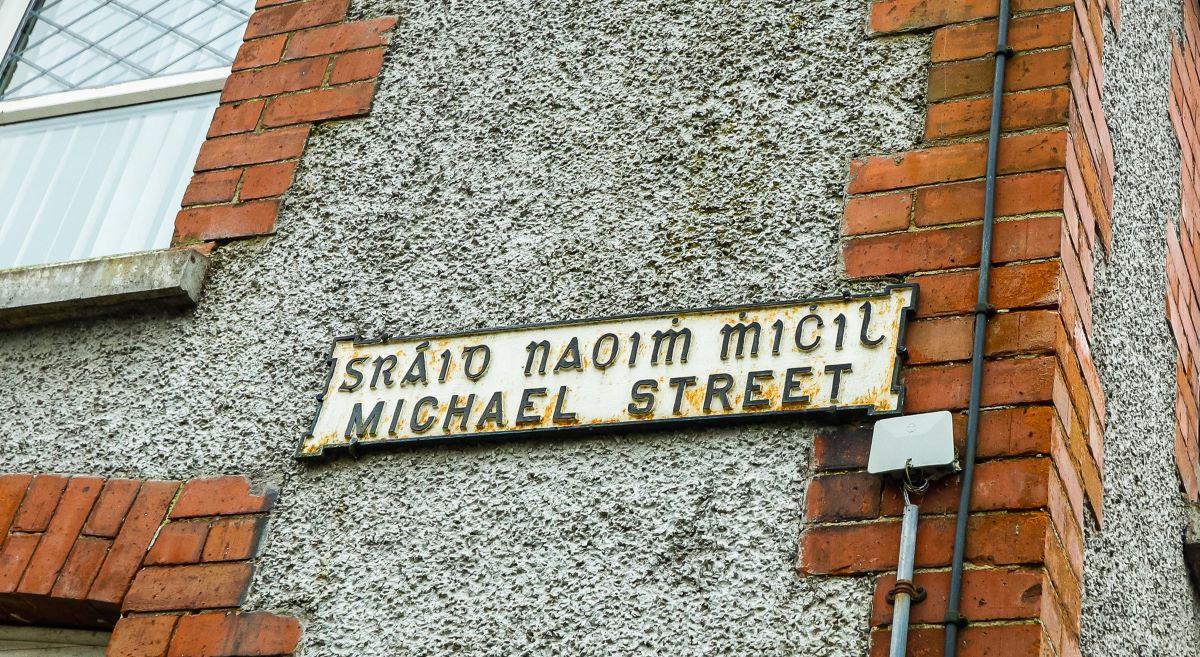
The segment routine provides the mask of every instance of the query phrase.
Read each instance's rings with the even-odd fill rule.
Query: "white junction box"
[[[947,410],[929,413],[895,417],[877,421],[874,426],[868,466],[868,472],[875,474],[902,472],[908,467],[914,470],[953,470],[955,465],[952,415]]]

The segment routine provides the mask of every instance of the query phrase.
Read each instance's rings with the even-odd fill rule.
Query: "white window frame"
[[[167,75],[98,87],[78,89],[26,98],[0,101],[0,125],[4,125],[40,119],[184,97],[220,91],[230,73],[230,67],[220,67],[177,74]],[[8,53],[29,8],[34,0],[0,0],[0,58]]]

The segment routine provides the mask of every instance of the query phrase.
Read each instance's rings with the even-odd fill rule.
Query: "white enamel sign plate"
[[[298,456],[311,458],[329,450],[387,444],[487,438],[509,434],[623,426],[804,412],[864,409],[871,415],[899,412],[903,394],[898,375],[898,355],[908,314],[915,308],[916,287],[901,284],[873,294],[762,305],[659,313],[444,335],[432,335],[364,342],[349,337],[335,340],[329,360],[329,372],[309,435],[303,439]]]

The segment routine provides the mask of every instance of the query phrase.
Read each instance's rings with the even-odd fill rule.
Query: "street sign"
[[[451,334],[393,338],[370,342],[345,337],[335,340],[328,362],[328,373],[312,426],[299,448],[299,457],[314,457],[328,450],[388,444],[490,438],[504,435],[823,411],[863,410],[872,415],[897,413],[903,404],[898,362],[906,321],[916,302],[916,286],[895,284],[878,293],[758,305],[656,313]]]

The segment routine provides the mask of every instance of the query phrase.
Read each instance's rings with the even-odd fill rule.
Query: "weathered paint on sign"
[[[318,456],[325,450],[369,445],[489,437],[507,434],[769,414],[858,409],[877,415],[899,412],[903,392],[898,380],[898,358],[907,316],[915,307],[916,287],[901,284],[874,294],[763,305],[662,313],[369,342],[346,338],[335,340],[329,360],[329,372],[314,421],[298,452],[301,457]]]

